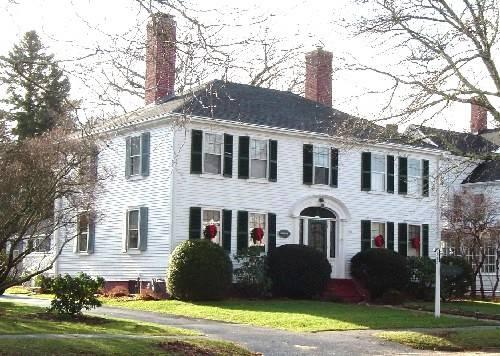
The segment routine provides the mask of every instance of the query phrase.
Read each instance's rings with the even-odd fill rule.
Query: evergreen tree
[[[59,67],[52,54],[47,54],[44,47],[35,31],[31,31],[26,33],[22,39],[9,53],[7,57],[0,57],[0,63],[2,67],[0,80],[7,86],[7,97],[5,101],[9,106],[8,119],[17,122],[17,126],[13,129],[13,133],[17,135],[19,140],[39,135],[61,124],[70,117],[70,109],[69,98],[70,84],[68,79]]]

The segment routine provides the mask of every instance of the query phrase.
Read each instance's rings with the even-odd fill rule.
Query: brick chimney
[[[333,54],[318,47],[317,49],[306,54],[306,68],[305,91],[305,97],[309,99],[330,107],[332,106],[332,62]]]
[[[477,97],[474,97],[471,106],[471,114],[470,123],[471,133],[478,134],[487,129],[487,109],[479,105],[481,100]]]
[[[171,15],[160,13],[156,13],[151,16],[147,25],[146,60],[145,93],[145,104],[158,103],[175,94],[174,88],[175,80],[176,40],[176,23]]]

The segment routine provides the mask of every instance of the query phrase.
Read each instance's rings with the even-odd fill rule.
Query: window
[[[130,158],[129,162],[130,166],[130,175],[138,175],[140,174],[141,164],[141,138],[140,136],[130,137]]]
[[[421,226],[419,225],[408,225],[408,242],[407,249],[408,251],[407,256],[420,256],[420,252],[422,243],[421,234]]]
[[[495,273],[496,269],[496,252],[497,254],[496,248],[492,245],[483,246],[484,250],[485,258],[481,270],[482,273]],[[475,256],[473,249],[467,247],[466,252],[466,259],[470,262],[473,267],[475,267],[474,259],[481,260],[481,256]]]
[[[84,214],[80,214],[78,218],[78,242],[77,240],[78,248],[78,252],[87,252],[88,250],[89,234],[89,221],[88,216],[85,212]]]
[[[371,224],[371,247],[374,248],[379,248],[384,247],[387,245],[385,229],[385,223],[373,222]],[[380,246],[376,244],[382,243],[382,245]],[[379,236],[381,236],[383,240],[381,240]]]
[[[371,154],[371,190],[375,191],[384,192],[385,188],[386,171],[385,164],[386,157],[384,155],[376,154]]]
[[[421,161],[417,159],[408,159],[408,195],[422,195],[422,178]]]
[[[50,236],[47,236],[43,235],[39,237],[37,237],[34,241],[34,251],[36,252],[40,252],[45,253],[50,251],[51,247],[51,240]]]
[[[266,225],[266,214],[254,213],[249,213],[248,221],[249,235],[249,239],[248,246],[260,246],[265,247]]]
[[[267,146],[268,142],[265,140],[250,139],[250,178],[267,178],[267,171],[268,151]]]
[[[314,146],[313,152],[314,172],[314,184],[320,184],[329,185],[329,169],[330,165],[329,152],[329,148],[325,147],[320,147]]]
[[[221,244],[221,214],[220,210],[213,210],[203,209],[202,214],[202,238],[207,238],[206,234],[207,232],[207,226],[211,225],[215,225],[216,229],[216,233],[214,238],[211,241],[218,244]]]
[[[139,249],[139,241],[140,237],[139,230],[139,210],[129,210],[127,216],[127,234],[128,244],[127,244],[129,249]]]
[[[222,170],[222,149],[224,141],[222,134],[205,133],[204,146],[204,172],[214,174],[221,174]]]

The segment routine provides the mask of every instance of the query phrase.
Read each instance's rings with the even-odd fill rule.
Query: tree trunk
[[[479,276],[480,286],[481,299],[485,299],[485,295],[484,286],[483,277],[481,272],[479,272]]]
[[[492,289],[492,298],[494,299],[496,296],[496,291],[499,285],[500,279],[500,270],[499,272],[500,264],[500,250],[497,250],[497,256],[495,264],[495,283]]]

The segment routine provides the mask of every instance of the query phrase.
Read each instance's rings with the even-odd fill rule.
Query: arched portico
[[[350,214],[345,204],[336,198],[325,195],[314,195],[305,197],[300,200],[292,206],[290,213],[294,220],[295,239],[295,243],[307,245],[314,247],[322,252],[332,265],[332,278],[345,278],[344,238],[344,228],[345,224],[350,218]]]

